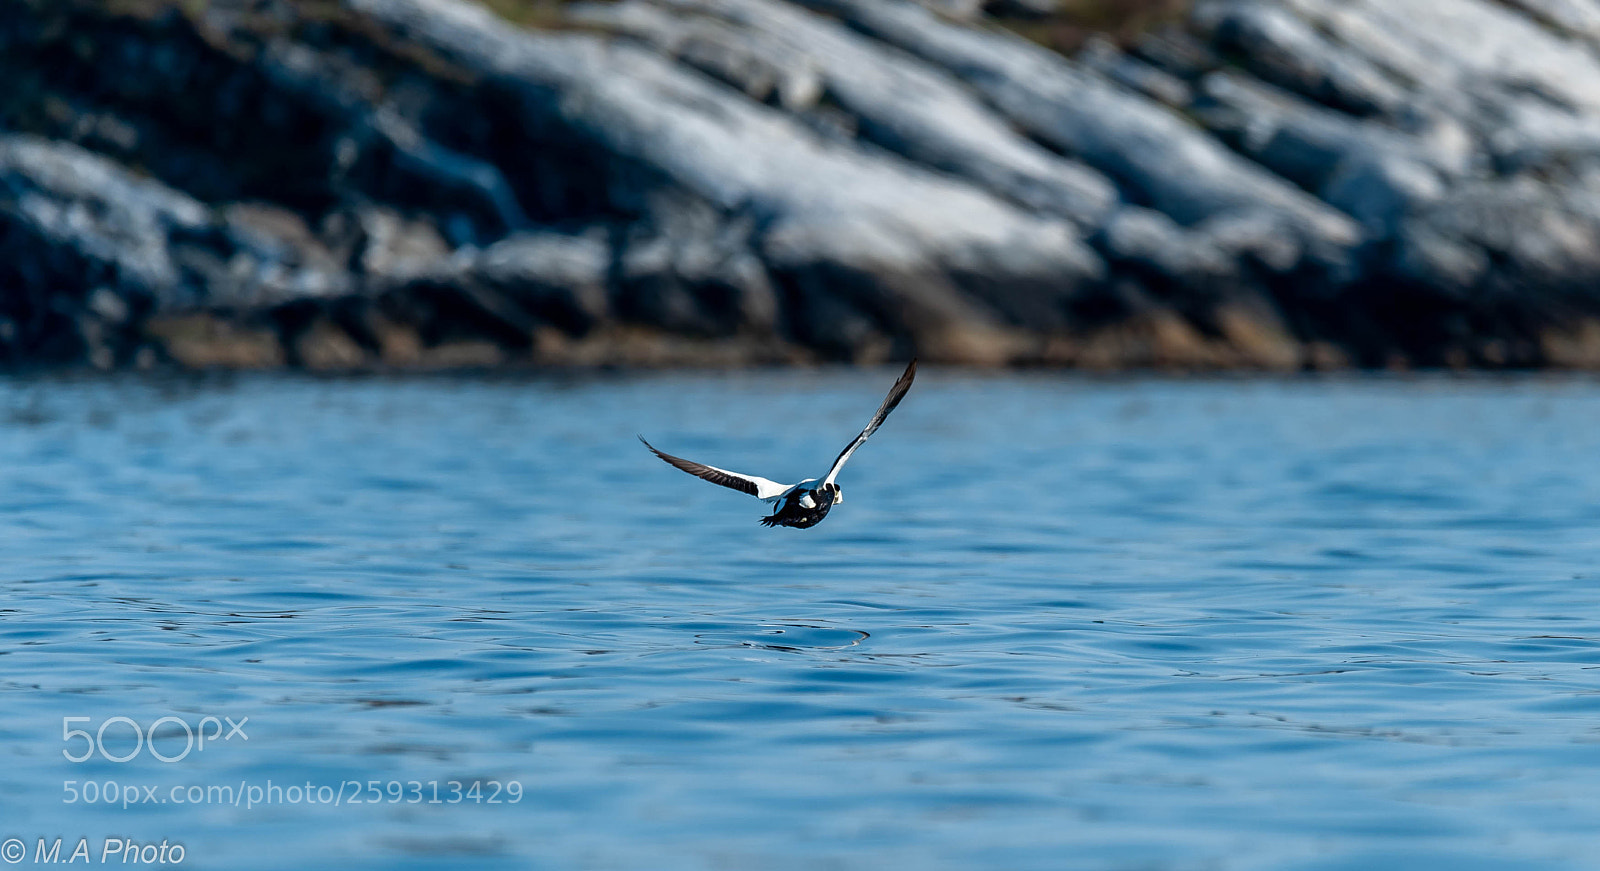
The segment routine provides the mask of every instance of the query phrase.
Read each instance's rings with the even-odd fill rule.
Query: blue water
[[[669,469],[633,440],[734,469],[787,479],[819,474],[881,399],[894,371],[603,375],[502,380],[56,379],[0,381],[0,838],[22,838],[32,868],[39,838],[103,855],[106,840],[183,846],[185,867],[649,869],[1600,869],[1600,384],[1579,379],[1096,380],[1050,375],[982,376],[932,369],[841,477],[847,499],[815,530],[760,529],[761,504]],[[246,720],[239,735],[176,758],[205,716]],[[153,746],[133,739],[165,715]],[[274,785],[277,801],[241,801]]]

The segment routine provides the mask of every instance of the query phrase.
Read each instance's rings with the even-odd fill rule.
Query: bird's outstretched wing
[[[869,423],[850,445],[839,454],[824,480],[824,484],[832,484],[842,468],[856,450],[873,434],[907,394],[915,376],[917,362],[915,357],[908,365],[904,372],[892,387],[885,399]]]
[[[654,454],[672,466],[710,482],[746,493],[764,501],[770,500],[782,495],[792,487],[760,477],[746,475],[709,466],[664,453],[653,447],[640,435],[639,439]]]

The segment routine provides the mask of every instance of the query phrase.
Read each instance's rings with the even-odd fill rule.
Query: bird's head
[[[829,483],[823,485],[823,489],[832,496],[832,504],[836,505],[843,503],[842,488],[835,484]]]

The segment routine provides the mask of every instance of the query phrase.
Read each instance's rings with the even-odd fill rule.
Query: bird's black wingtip
[[[907,390],[917,374],[918,358],[913,357],[896,383],[896,386],[904,385]]]

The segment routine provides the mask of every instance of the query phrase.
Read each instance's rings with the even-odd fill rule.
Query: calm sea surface
[[[690,478],[652,458],[633,437],[716,465],[788,480],[819,474],[880,401],[895,371],[618,375],[516,380],[56,379],[0,381],[0,839],[22,839],[22,867],[34,866],[41,839],[115,863],[166,840],[192,868],[871,869],[1600,869],[1600,383],[1577,380],[1092,380],[1039,375],[979,376],[926,368],[905,403],[844,472],[845,501],[815,530],[760,529],[757,501]]]

